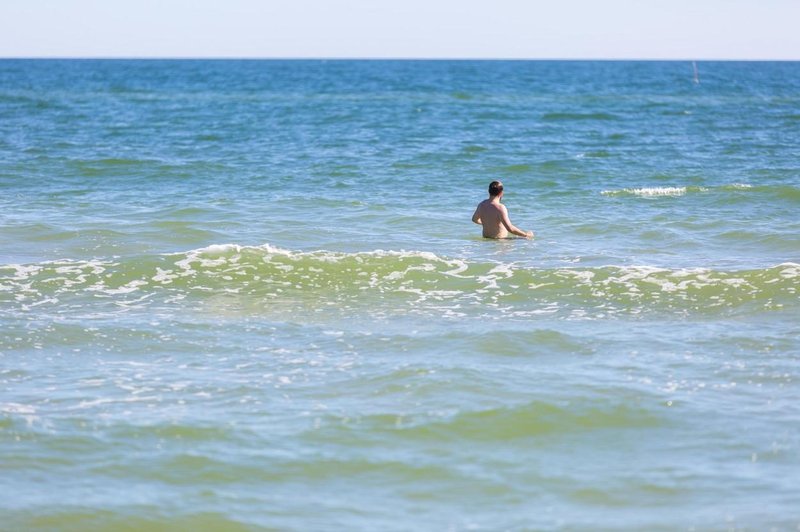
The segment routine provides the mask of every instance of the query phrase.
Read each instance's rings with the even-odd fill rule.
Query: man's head
[[[499,181],[494,181],[490,183],[488,190],[490,197],[496,197],[502,195],[503,191],[503,184]]]

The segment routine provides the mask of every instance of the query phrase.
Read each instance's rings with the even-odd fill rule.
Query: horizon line
[[[507,61],[532,62],[536,61],[549,62],[562,61],[587,62],[591,61],[604,62],[758,62],[800,62],[800,58],[795,59],[779,58],[721,58],[707,57],[691,58],[687,57],[665,58],[634,57],[628,58],[606,57],[478,57],[454,57],[372,56],[216,56],[168,56],[137,56],[133,55],[107,56],[100,55],[94,56],[57,56],[6,56],[0,55],[0,60],[102,60],[141,61],[153,60],[174,61],[185,60],[208,61],[223,61],[227,60],[236,61]]]

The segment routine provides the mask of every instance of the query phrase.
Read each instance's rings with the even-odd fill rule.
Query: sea
[[[800,530],[800,62],[294,60],[5,60],[0,68],[0,529],[92,531],[363,530]],[[486,240],[470,218],[493,180],[502,180],[511,221],[535,239]]]

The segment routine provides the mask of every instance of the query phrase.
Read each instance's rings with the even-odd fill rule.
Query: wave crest
[[[14,312],[37,306],[49,306],[56,312],[70,313],[76,308],[94,308],[103,304],[117,309],[162,304],[197,306],[214,300],[216,305],[234,307],[254,312],[279,311],[292,314],[324,311],[390,313],[425,313],[443,316],[487,315],[524,318],[540,315],[586,318],[666,312],[687,315],[753,307],[760,310],[797,306],[800,287],[800,264],[786,263],[763,269],[724,271],[703,268],[671,269],[642,266],[609,266],[590,268],[532,268],[512,264],[443,258],[427,251],[376,251],[353,253],[323,251],[299,252],[268,246],[225,244],[170,255],[152,255],[115,261],[62,261],[0,266],[0,312]]]
[[[787,185],[753,185],[745,183],[734,183],[718,186],[690,186],[686,185],[664,186],[647,186],[608,190],[600,191],[601,195],[613,197],[675,197],[693,194],[706,193],[721,195],[732,194],[739,196],[743,193],[765,195],[776,200],[795,202],[800,201],[800,189]]]

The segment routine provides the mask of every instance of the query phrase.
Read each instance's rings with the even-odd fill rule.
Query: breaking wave
[[[619,315],[644,315],[656,312],[687,315],[751,309],[757,311],[799,306],[800,264],[786,263],[767,268],[729,271],[702,268],[672,269],[643,266],[622,266],[541,268],[494,262],[473,262],[422,251],[381,251],[350,253],[324,251],[298,252],[269,246],[241,246],[228,243],[176,254],[151,255],[115,260],[58,261],[0,266],[0,314],[37,308],[62,314],[107,310],[125,311],[156,306],[196,308],[213,301],[215,308],[235,308],[249,312],[280,312],[284,314],[320,312],[418,313],[455,316],[479,315],[524,318],[539,315],[592,319]]]
[[[705,187],[701,186],[668,186],[638,187],[609,190],[604,190],[600,192],[603,196],[620,197],[672,197],[703,193],[723,194],[728,193],[752,193],[758,195],[765,195],[774,199],[795,202],[800,200],[800,189],[789,185],[753,185],[745,183],[735,183],[726,185]]]

